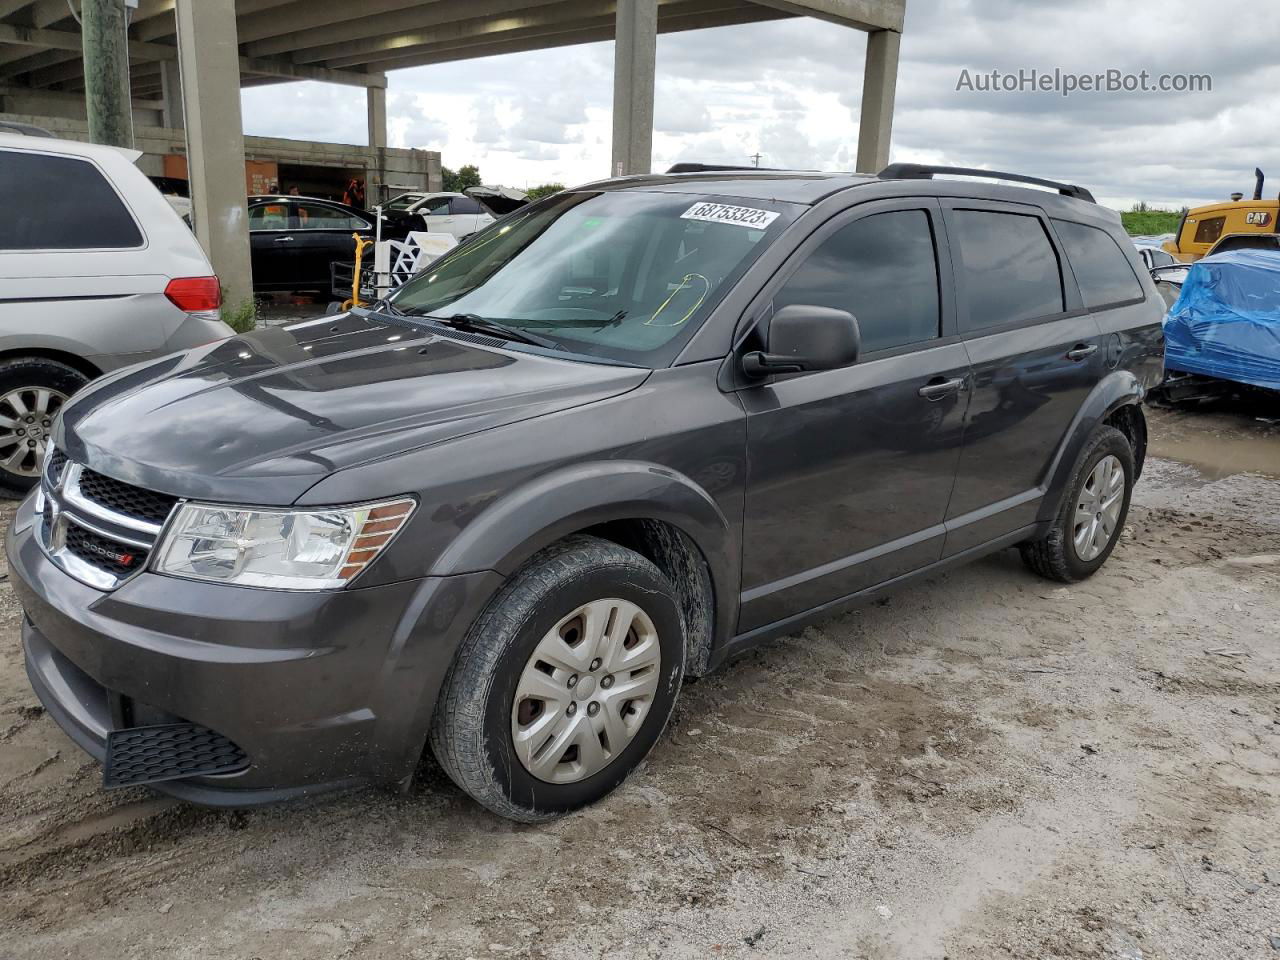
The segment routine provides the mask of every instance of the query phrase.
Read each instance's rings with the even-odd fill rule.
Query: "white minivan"
[[[73,393],[92,378],[120,367],[230,336],[233,331],[220,319],[221,286],[195,236],[136,165],[139,151],[0,132],[0,494],[18,495],[35,484],[54,416]]]

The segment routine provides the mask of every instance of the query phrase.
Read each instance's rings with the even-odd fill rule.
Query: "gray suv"
[[[658,740],[685,678],[701,676],[763,641],[978,556],[1017,546],[1034,572],[1065,582],[1093,575],[1115,547],[1146,447],[1142,397],[1162,377],[1161,301],[1117,217],[1079,188],[1040,180],[1056,191],[932,178],[946,169],[896,165],[879,176],[705,169],[588,184],[533,204],[483,230],[373,308],[272,328],[104,376],[63,408],[39,488],[20,506],[7,542],[31,682],[53,718],[103,765],[107,786],[146,783],[201,804],[250,805],[372,781],[407,786],[428,746],[456,784],[489,809],[516,820],[540,821],[588,804],[616,788]]]

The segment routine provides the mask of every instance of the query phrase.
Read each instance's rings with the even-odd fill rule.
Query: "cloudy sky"
[[[1105,202],[1125,209],[1137,200],[1170,207],[1225,198],[1233,190],[1251,191],[1255,164],[1273,172],[1268,192],[1280,191],[1280,4],[1274,0],[1159,0],[908,0],[891,154],[892,160],[933,162],[1027,172],[1087,185]],[[658,36],[654,170],[682,159],[742,163],[758,151],[765,166],[852,170],[857,141],[864,34],[817,20],[797,19]],[[391,145],[439,150],[447,167],[476,162],[486,182],[528,187],[545,182],[577,183],[609,175],[613,45],[601,43],[404,70],[390,74],[389,108]],[[247,133],[360,143],[366,138],[364,93],[348,88],[305,83],[245,90],[244,113]],[[1082,75],[1107,71],[1210,74],[1212,91],[1175,93],[986,92],[956,89],[962,74],[1058,69]]]

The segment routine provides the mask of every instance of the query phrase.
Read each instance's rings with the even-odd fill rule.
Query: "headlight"
[[[164,535],[153,567],[157,572],[182,577],[252,586],[291,589],[331,589],[344,586],[368,565],[404,525],[414,508],[414,501],[408,498],[381,503],[310,511],[226,507],[194,503],[183,504]]]

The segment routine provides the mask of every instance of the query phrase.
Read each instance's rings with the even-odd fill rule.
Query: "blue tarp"
[[[1178,298],[1165,318],[1166,368],[1280,390],[1280,251],[1258,250],[1238,250],[1205,257],[1192,265]]]

